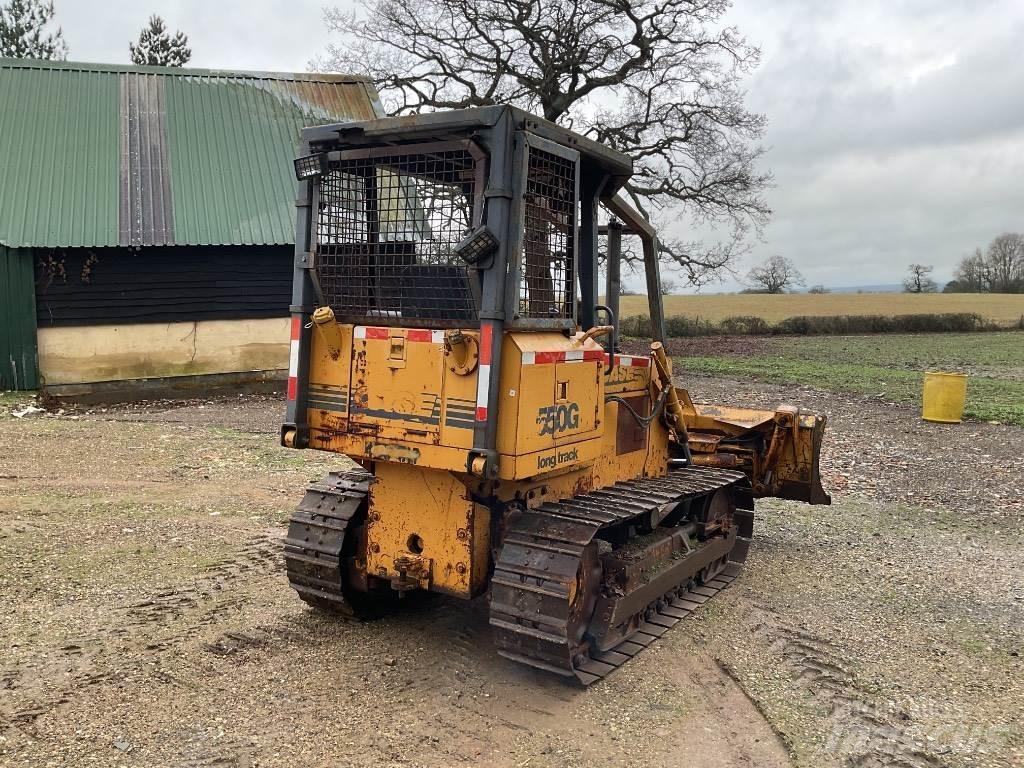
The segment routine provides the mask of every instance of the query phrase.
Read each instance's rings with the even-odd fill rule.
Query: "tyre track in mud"
[[[282,566],[280,536],[276,531],[252,537],[233,555],[201,572],[191,585],[156,591],[152,595],[116,608],[112,624],[95,633],[75,636],[56,645],[37,647],[37,654],[50,660],[49,671],[19,666],[0,670],[0,689],[9,701],[16,697],[23,700],[10,706],[0,706],[0,728],[12,727],[41,739],[46,737],[32,728],[36,720],[59,706],[70,703],[76,691],[113,681],[131,669],[137,670],[152,664],[154,655],[169,651],[189,642],[228,615],[244,609],[246,600],[229,587],[239,580],[278,572]]]
[[[923,750],[918,741],[904,728],[880,714],[870,695],[860,690],[855,677],[844,661],[841,649],[831,641],[779,620],[767,608],[756,609],[756,620],[749,628],[751,633],[758,638],[767,652],[775,657],[779,668],[786,672],[799,692],[823,711],[830,732],[824,746],[827,753],[837,756],[847,768],[943,768],[944,762]],[[781,738],[792,748],[788,738],[782,733]]]
[[[37,654],[54,657],[64,667],[60,672],[35,669],[31,684],[19,670],[7,670],[0,678],[19,703],[0,723],[42,743],[51,738],[52,724],[78,708],[95,708],[118,690],[158,689],[162,695],[195,702],[209,681],[288,671],[287,699],[309,700],[309,711],[295,706],[262,712],[270,721],[266,730],[281,739],[314,740],[322,725],[323,712],[354,705],[366,722],[360,732],[344,732],[345,746],[333,741],[335,749],[350,749],[370,760],[416,765],[630,765],[629,732],[609,733],[605,724],[581,715],[601,694],[588,698],[572,685],[502,659],[494,652],[485,600],[466,603],[441,596],[372,625],[324,619],[300,604],[284,582],[280,531],[251,536],[230,556],[204,569],[197,578],[176,588],[161,588],[118,606],[104,629],[36,650]],[[250,734],[184,725],[160,731],[176,745],[175,764],[242,767],[266,758],[266,745]],[[337,691],[294,689],[295,670],[353,685],[352,693],[341,697]],[[415,758],[407,764],[396,758],[393,744],[415,743]],[[151,753],[139,753],[144,764],[158,762]],[[664,757],[652,759],[651,766],[675,764]],[[283,722],[294,722],[294,732],[280,729]],[[352,650],[369,648],[352,658]]]
[[[556,712],[572,700],[575,690],[563,684],[506,661],[496,654],[489,619],[489,606],[482,598],[465,604],[446,597],[418,612],[412,620],[424,622],[423,634],[443,638],[446,651],[428,667],[427,675],[411,675],[409,689],[429,695],[433,691],[442,691],[449,709],[443,719],[453,738],[474,741],[485,747],[495,727],[505,731],[506,738],[531,733],[540,726],[542,718],[556,718]]]

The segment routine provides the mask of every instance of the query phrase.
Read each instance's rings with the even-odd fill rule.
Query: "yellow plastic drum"
[[[943,423],[961,423],[966,400],[967,378],[966,374],[934,372],[926,372],[924,380],[922,402],[922,417],[925,421]]]

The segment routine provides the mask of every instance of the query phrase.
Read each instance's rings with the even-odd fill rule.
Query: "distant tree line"
[[[984,251],[980,247],[961,260],[955,272],[955,279],[946,284],[943,291],[949,293],[1024,293],[1024,234],[1016,233],[1004,233],[993,240]]]
[[[894,333],[978,332],[1000,330],[1001,326],[975,313],[945,313],[947,314],[873,315],[796,316],[772,323],[755,316],[740,316],[728,317],[716,322],[684,315],[670,315],[665,318],[665,334],[670,338],[717,335],[836,335]],[[649,338],[651,333],[650,319],[645,315],[623,317],[620,322],[620,332],[624,337]]]

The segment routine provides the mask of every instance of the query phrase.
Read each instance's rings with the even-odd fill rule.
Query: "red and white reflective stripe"
[[[488,416],[488,400],[493,347],[493,328],[488,324],[484,324],[481,329],[479,349],[479,359],[476,410],[476,421],[481,422],[486,421]]]
[[[444,344],[444,332],[436,330],[412,329],[407,332],[406,339],[410,342],[423,342],[437,344]]]
[[[649,357],[628,356],[620,355],[615,355],[615,365],[619,367],[649,367],[651,362]],[[605,355],[605,360],[610,366],[609,356]]]
[[[522,365],[535,365],[557,363],[566,363],[603,360],[606,364],[611,364],[609,355],[600,350],[572,350],[568,351],[530,351],[522,353]],[[615,365],[622,367],[650,367],[650,357],[645,357],[622,355],[615,355]]]
[[[552,351],[531,351],[522,353],[522,365],[535,365],[557,363],[567,363],[593,361],[599,361],[607,358],[602,350],[586,350]]]
[[[299,359],[299,343],[302,327],[302,316],[293,314],[291,322],[291,335],[289,359],[289,367],[287,385],[287,400],[294,401],[297,397],[297,379]]]
[[[393,330],[396,337],[401,336],[401,329],[393,329],[385,327],[376,327],[356,326],[354,330],[354,338],[358,340],[386,340],[391,338]],[[405,337],[408,342],[415,342],[439,344],[444,343],[444,332],[438,330],[416,329],[410,329],[405,332]]]
[[[390,336],[390,330],[387,328],[356,326],[354,330],[354,337],[357,339],[388,339]]]

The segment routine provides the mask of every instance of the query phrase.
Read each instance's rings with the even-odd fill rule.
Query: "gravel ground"
[[[1024,764],[1022,649],[1024,642],[1024,543],[1021,532],[1024,429],[983,424],[942,427],[921,423],[910,408],[814,391],[698,378],[687,382],[697,400],[768,406],[788,400],[830,415],[822,468],[834,506],[813,508],[778,501],[761,502],[750,561],[735,584],[619,672],[583,691],[505,661],[491,652],[485,605],[439,599],[379,622],[361,625],[324,619],[307,610],[282,583],[278,541],[302,486],[336,464],[327,455],[281,450],[274,442],[283,403],[270,397],[150,404],[0,419],[0,586],[3,590],[0,674],[0,765],[160,765],[633,766],[1011,766]]]
[[[1024,705],[1024,677],[1019,656],[1024,648],[1024,503],[1020,492],[1024,469],[1024,429],[984,423],[939,425],[922,422],[915,407],[798,388],[686,377],[695,401],[736,402],[766,407],[788,400],[830,416],[821,463],[825,486],[834,496],[831,508],[811,507],[775,500],[759,502],[755,548],[739,588],[725,595],[722,620],[714,622],[715,655],[725,662],[804,765],[898,766],[1024,766],[1024,736],[1018,715]]]

